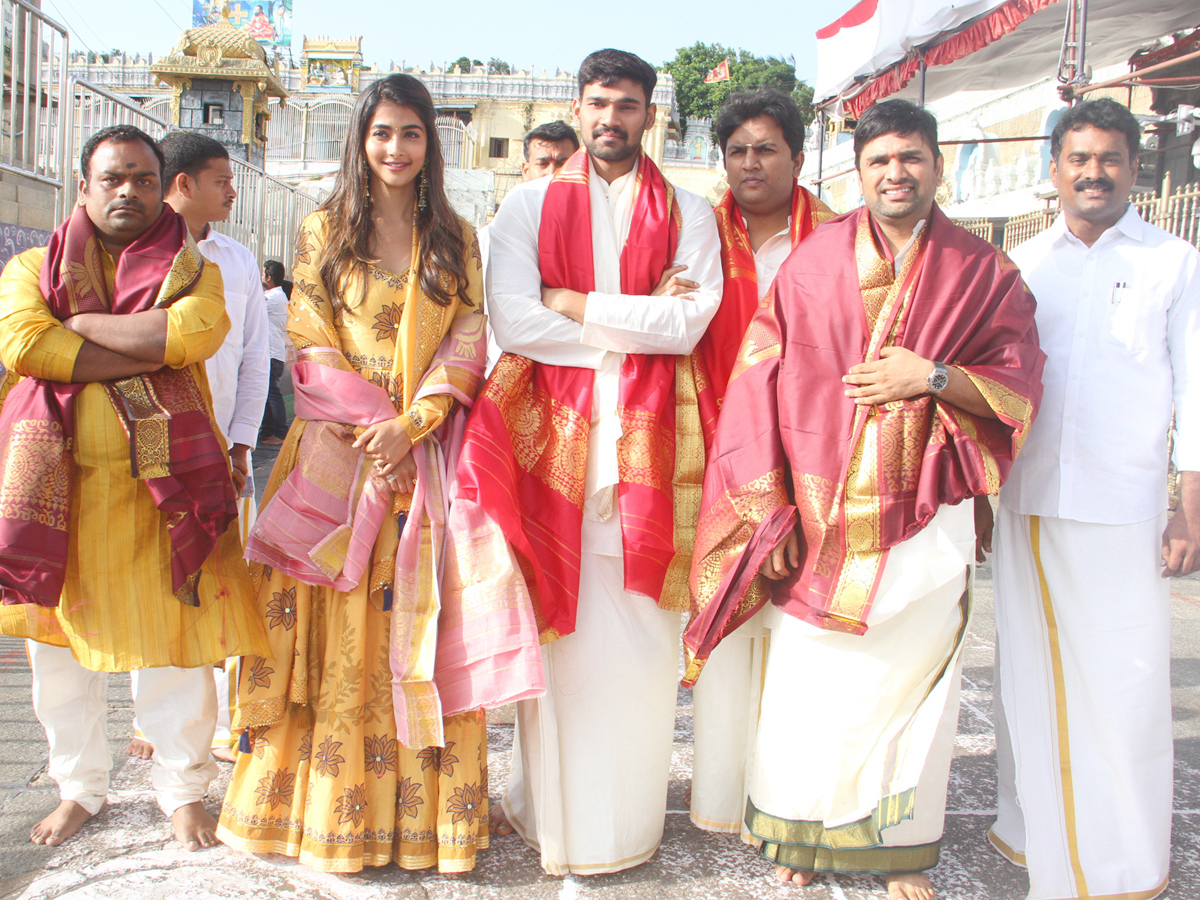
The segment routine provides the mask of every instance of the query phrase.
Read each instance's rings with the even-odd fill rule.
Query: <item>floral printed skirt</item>
[[[274,657],[249,657],[243,662],[239,696],[242,706],[273,694],[267,705],[287,709],[276,723],[247,728],[220,817],[218,836],[225,844],[255,853],[283,853],[324,872],[352,872],[393,862],[408,870],[436,866],[445,874],[472,870],[476,850],[488,847],[487,727],[481,713],[467,713],[444,719],[445,746],[411,750],[397,744],[388,658],[389,613],[381,610],[363,588],[344,594],[301,584],[273,572],[261,595]],[[287,678],[286,654],[295,654],[290,680],[307,684],[272,685],[272,678]],[[298,690],[310,697],[307,706],[295,703]]]

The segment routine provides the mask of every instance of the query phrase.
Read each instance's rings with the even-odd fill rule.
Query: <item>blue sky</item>
[[[603,4],[561,4],[557,13],[551,4],[489,0],[389,0],[293,0],[293,53],[298,63],[302,35],[340,38],[362,35],[366,62],[387,66],[392,62],[426,67],[466,55],[484,60],[496,55],[516,67],[553,73],[556,68],[574,70],[588,52],[608,45],[629,50],[658,66],[673,56],[676,49],[700,41],[745,49],[761,56],[795,56],[798,76],[811,84],[816,76],[815,31],[839,17],[855,0],[836,0],[827,4],[763,0],[757,3],[709,0],[611,0]],[[164,54],[173,47],[182,28],[191,25],[192,0],[42,0],[42,10],[69,26],[72,48]]]

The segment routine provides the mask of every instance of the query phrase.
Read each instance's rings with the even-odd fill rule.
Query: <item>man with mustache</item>
[[[267,397],[269,366],[267,308],[256,259],[244,245],[210,227],[211,222],[225,221],[230,217],[237,194],[228,150],[216,140],[196,132],[172,131],[159,142],[164,156],[165,203],[183,217],[204,258],[218,266],[223,278],[226,311],[231,326],[218,352],[204,362],[216,421],[228,446],[234,487],[238,493],[239,527],[243,543],[253,522],[255,507],[250,451],[257,438]],[[218,719],[212,751],[217,758],[232,762],[229,673],[237,661],[231,659],[225,668],[216,670]],[[135,736],[128,751],[148,760],[153,750],[139,733],[135,721]]]
[[[891,99],[868,109],[854,129],[854,151],[866,207],[826,222],[798,245],[776,274],[770,299],[755,314],[733,367],[707,472],[691,577],[695,611],[685,637],[690,659],[685,684],[710,676],[702,667],[716,645],[763,609],[770,634],[744,826],[783,881],[805,886],[819,873],[881,873],[894,900],[932,900],[933,887],[925,871],[937,864],[958,707],[962,644],[970,609],[969,583],[975,536],[972,497],[998,489],[1033,419],[1039,398],[1041,360],[1033,320],[1034,301],[1005,255],[951,222],[933,203],[942,168],[934,116],[906,101]]]
[[[462,458],[457,509],[476,504],[500,532],[495,560],[516,553],[515,590],[531,594],[541,643],[546,696],[519,702],[512,770],[497,827],[503,834],[514,828],[540,852],[543,869],[552,874],[613,872],[639,864],[654,854],[663,834],[676,704],[680,612],[688,607],[686,577],[703,468],[705,429],[717,410],[692,353],[721,300],[719,245],[712,210],[702,198],[673,188],[640,147],[654,120],[656,72],[644,59],[610,48],[587,56],[580,69],[574,110],[585,145],[554,176],[521,184],[507,196],[493,223],[487,281],[490,317],[502,355],[473,411]]]
[[[1166,889],[1170,857],[1173,772],[1169,577],[1187,575],[1200,567],[1200,389],[1194,377],[1200,356],[1200,255],[1189,243],[1143,221],[1128,200],[1138,166],[1141,128],[1129,110],[1110,99],[1081,102],[1064,113],[1051,135],[1050,176],[1059,193],[1061,214],[1055,223],[1012,253],[1037,300],[1037,326],[1047,357],[1042,413],[1001,495],[994,564],[998,647],[994,695],[999,771],[998,818],[988,836],[1008,860],[1028,868],[1031,899],[1114,896],[1149,899]],[[1173,410],[1174,461],[1180,473],[1178,506],[1168,519],[1166,459]]]
[[[265,638],[237,531],[236,501],[226,449],[214,419],[202,361],[216,352],[228,329],[220,270],[203,259],[182,217],[162,204],[162,153],[147,134],[124,124],[98,132],[85,142],[80,161],[79,203],[45,248],[30,249],[12,260],[0,276],[0,360],[21,378],[4,396],[0,425],[0,634],[28,638],[35,709],[50,744],[49,773],[60,784],[61,804],[31,830],[32,842],[57,846],[72,835],[105,804],[111,760],[106,734],[107,672],[140,670],[132,699],[141,727],[155,747],[151,774],[160,807],[171,817],[176,837],[190,851],[215,844],[215,822],[201,802],[217,769],[209,754],[216,714],[211,666],[231,656],[265,652]]]

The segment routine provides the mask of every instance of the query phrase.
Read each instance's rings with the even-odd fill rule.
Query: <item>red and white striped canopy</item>
[[[817,32],[817,73],[814,102],[827,107],[836,115],[855,117],[877,100],[893,95],[916,99],[920,52],[927,65],[925,95],[927,102],[963,90],[980,90],[1022,86],[1057,72],[1068,4],[1053,0],[861,0],[835,22]],[[1095,68],[1127,60],[1136,49],[1166,34],[1200,25],[1200,5],[1194,0],[1088,0],[1086,63]]]

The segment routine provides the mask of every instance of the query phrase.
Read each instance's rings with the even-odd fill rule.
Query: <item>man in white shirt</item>
[[[528,182],[553,176],[579,147],[579,141],[573,128],[561,119],[539,125],[528,133],[523,140],[522,182]],[[485,278],[490,256],[490,235],[491,223],[478,229],[477,235]],[[488,346],[485,373],[490,375],[501,353],[489,323],[488,328]]]
[[[286,408],[278,383],[283,374],[287,356],[287,335],[286,330],[288,297],[283,286],[285,274],[283,264],[277,260],[268,260],[263,264],[262,278],[268,317],[269,335],[270,372],[268,394],[262,423],[259,433],[259,443],[270,446],[280,446],[288,431]]]
[[[486,510],[495,522],[513,515],[512,545],[533,544],[537,578],[527,578],[538,600],[548,695],[519,703],[512,770],[497,831],[513,827],[540,852],[542,867],[552,874],[613,872],[639,864],[654,854],[663,834],[677,693],[680,615],[687,603],[686,575],[691,546],[686,540],[686,558],[672,567],[671,479],[656,466],[687,442],[658,423],[682,422],[696,410],[674,399],[689,388],[691,354],[721,300],[719,241],[711,208],[702,198],[671,187],[640,149],[642,136],[654,121],[656,72],[644,60],[623,51],[603,50],[588,56],[579,72],[580,97],[573,104],[587,151],[575,154],[555,177],[525,183],[510,192],[493,223],[487,282],[491,323],[503,357],[480,402],[515,410],[502,441],[516,451],[520,491],[544,492],[548,505]],[[542,453],[525,453],[526,422],[544,415]],[[505,386],[530,379],[537,385],[530,404],[508,402]],[[566,527],[550,519],[554,509],[565,510]],[[701,470],[692,484],[697,504]]]
[[[257,438],[266,398],[269,367],[267,312],[257,260],[245,246],[212,228],[209,223],[228,220],[237,195],[228,150],[217,141],[195,132],[173,131],[159,141],[166,160],[164,175],[164,201],[183,217],[204,258],[218,266],[222,276],[230,330],[218,352],[206,361],[205,367],[213,400],[213,414],[228,447],[234,486],[239,496],[239,529],[243,542],[254,516],[254,492],[250,452]],[[234,761],[229,711],[232,687],[226,670],[215,671],[219,718],[213,738],[213,752],[219,759]],[[135,740],[130,751],[145,757],[149,748]]]
[[[227,149],[218,142],[198,133],[174,131],[160,141],[167,163],[165,174],[166,202],[184,217],[205,258],[219,266],[225,286],[226,310],[232,324],[222,348],[206,364],[216,420],[228,443],[235,487],[243,493],[251,473],[250,451],[255,444],[266,399],[269,369],[267,309],[257,259],[244,245],[210,227],[210,223],[228,220],[237,195]]]
[[[786,257],[817,225],[836,214],[796,182],[803,163],[804,124],[798,107],[788,95],[772,88],[730,95],[713,125],[728,174],[729,189],[716,208],[725,280],[722,304],[697,348],[719,399],[723,397],[746,328]],[[735,833],[741,830],[748,795],[747,766],[757,725],[766,630],[761,612],[722,641],[708,660],[704,677],[693,688],[694,749],[690,807],[691,822],[706,830]]]
[[[1005,858],[1029,869],[1030,899],[1112,896],[1150,898],[1165,890],[1169,868],[1173,766],[1170,682],[1170,576],[1190,574],[1200,563],[1200,387],[1189,371],[1200,361],[1200,254],[1187,243],[1143,221],[1128,200],[1140,149],[1140,127],[1127,109],[1106,98],[1068,109],[1053,131],[1051,173],[1063,211],[1053,226],[1012,253],[1037,301],[1036,322],[1046,358],[1042,411],[1000,497],[995,569],[998,648],[995,697],[999,774],[999,816],[988,837]],[[1175,420],[1174,458],[1181,475],[1180,505],[1168,520],[1166,458],[1173,403]]]

